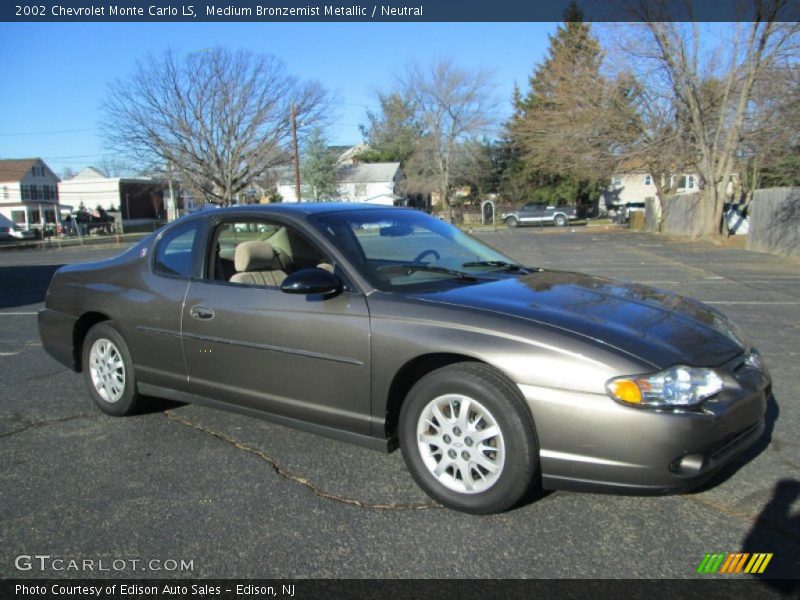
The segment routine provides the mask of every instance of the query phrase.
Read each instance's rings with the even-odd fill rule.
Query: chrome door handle
[[[193,318],[203,320],[208,320],[213,319],[215,314],[213,310],[199,305],[193,306],[190,311],[190,314]]]

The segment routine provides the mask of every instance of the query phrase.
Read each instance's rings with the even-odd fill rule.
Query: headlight
[[[676,366],[652,375],[614,378],[606,383],[607,393],[616,400],[629,405],[658,408],[669,407],[688,407],[696,405],[723,390],[723,380],[713,369]]]
[[[750,367],[754,368],[763,373],[767,372],[764,364],[763,360],[759,352],[755,348],[751,348],[750,352],[745,361]]]

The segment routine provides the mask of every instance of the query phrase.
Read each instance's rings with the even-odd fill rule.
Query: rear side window
[[[174,227],[164,234],[158,242],[155,253],[154,268],[157,273],[183,278],[191,278],[194,261],[194,255],[193,250],[201,222],[196,221],[182,226]]]

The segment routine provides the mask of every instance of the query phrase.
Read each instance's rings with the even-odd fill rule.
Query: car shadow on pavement
[[[186,406],[184,403],[151,396],[145,396],[141,405],[135,414],[140,415],[147,415],[170,410]]]
[[[741,552],[754,553],[773,553],[772,558],[762,573],[752,575],[765,585],[781,594],[795,596],[800,587],[800,579],[796,579],[800,571],[800,507],[796,507],[793,514],[793,505],[800,497],[800,482],[796,479],[783,479],[776,484],[772,496],[762,510],[742,543]]]
[[[59,264],[52,265],[36,265],[4,266],[0,267],[0,309],[4,309],[40,303],[44,301],[46,293],[55,271],[63,265]]]

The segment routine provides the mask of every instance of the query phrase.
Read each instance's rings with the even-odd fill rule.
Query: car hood
[[[716,310],[697,301],[655,288],[576,273],[546,270],[484,283],[412,295],[418,300],[458,306],[507,315],[569,331],[613,347],[659,368],[680,364],[696,366],[718,366],[744,351],[745,343],[727,318]]]

